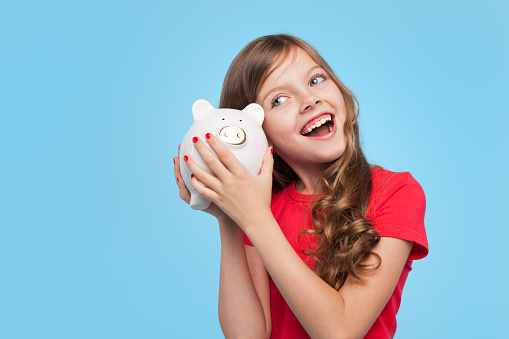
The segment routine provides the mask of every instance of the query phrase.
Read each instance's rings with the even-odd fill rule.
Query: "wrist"
[[[257,214],[250,218],[242,224],[239,225],[250,239],[254,232],[255,233],[260,232],[264,233],[266,229],[275,225],[279,227],[270,209],[269,210],[257,213]]]
[[[221,241],[221,246],[222,250],[227,244],[235,244],[239,245],[240,243],[243,247],[243,242],[244,234],[242,230],[231,218],[228,217],[224,218],[218,218],[219,226],[219,230]]]
[[[234,234],[240,233],[241,234],[243,233],[241,229],[234,220],[227,216],[223,217],[219,217],[217,218],[219,226],[220,234],[222,235],[223,233]]]
[[[226,215],[222,215],[224,216],[220,216],[216,217],[217,220],[219,225],[222,226],[232,226],[237,224],[228,216]]]
[[[227,215],[221,215],[223,216],[219,216],[215,218],[217,219],[219,223],[226,223],[230,221],[231,221],[231,217],[230,219]]]

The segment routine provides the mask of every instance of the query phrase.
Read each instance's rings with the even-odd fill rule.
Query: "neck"
[[[295,185],[297,192],[304,194],[323,194],[323,186],[321,182],[321,179],[323,175],[323,168],[317,168],[316,170],[310,171],[308,168],[306,171],[297,169],[293,169],[299,178]]]

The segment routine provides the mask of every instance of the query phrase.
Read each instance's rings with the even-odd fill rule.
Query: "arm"
[[[296,254],[276,226],[264,222],[251,225],[258,228],[263,235],[247,230],[251,240],[259,252],[264,263],[278,288],[292,310],[308,333],[313,338],[362,338],[370,328],[386,304],[394,290],[412,246],[412,242],[391,238],[383,238],[374,251],[382,258],[382,265],[375,271],[363,276],[366,280],[365,284],[358,282],[350,276],[340,290],[336,291],[316,275]]]
[[[205,211],[218,219],[221,241],[221,253],[220,278],[218,310],[221,327],[226,338],[232,338],[245,337],[247,333],[250,338],[270,338],[271,328],[269,280],[267,272],[256,251],[253,247],[249,246],[244,247],[242,230],[219,208],[213,203],[209,208]],[[179,157],[174,157],[174,173],[181,199],[189,204],[190,194],[183,181],[180,171]]]
[[[363,284],[349,277],[340,291],[336,291],[314,273],[299,257],[291,247],[282,233],[270,210],[270,190],[272,157],[266,155],[260,175],[252,176],[218,140],[213,137],[209,141],[220,161],[199,141],[196,146],[204,160],[216,175],[212,176],[200,169],[189,156],[188,164],[195,175],[193,185],[198,192],[217,203],[244,231],[253,243],[270,275],[290,307],[308,333],[314,338],[353,338],[362,337],[370,328],[393,292],[412,247],[412,242],[391,238],[383,238],[374,250],[382,259],[382,265],[374,272],[364,275],[367,282]],[[247,202],[243,192],[250,192]],[[205,186],[198,183],[198,178]]]
[[[243,232],[230,218],[219,221],[221,240],[221,261],[218,310],[221,327],[226,338],[237,338],[241,337],[258,338],[269,338],[271,332],[270,301],[268,273],[253,247],[243,245]]]

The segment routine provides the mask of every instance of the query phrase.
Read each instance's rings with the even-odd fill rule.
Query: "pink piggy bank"
[[[241,111],[233,109],[215,109],[207,100],[198,100],[193,104],[192,111],[194,123],[184,137],[180,150],[180,171],[185,183],[191,194],[190,206],[195,210],[205,210],[212,202],[195,191],[190,182],[191,178],[191,171],[183,159],[183,155],[191,155],[198,165],[208,172],[212,173],[199,154],[192,141],[193,136],[199,137],[210,148],[206,142],[205,133],[213,133],[227,148],[231,150],[240,162],[254,175],[258,175],[260,171],[264,154],[268,146],[267,140],[262,128],[264,117],[264,112],[261,106],[254,103],[247,106]],[[250,193],[246,191],[246,198]]]

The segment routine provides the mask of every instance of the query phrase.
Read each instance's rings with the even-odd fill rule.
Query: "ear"
[[[214,108],[207,100],[201,99],[196,101],[195,101],[192,107],[193,121],[196,121],[200,119],[203,115],[212,110],[214,110]]]
[[[259,104],[253,103],[245,107],[242,111],[243,112],[247,114],[257,123],[261,126],[263,122],[264,118],[264,110]]]

